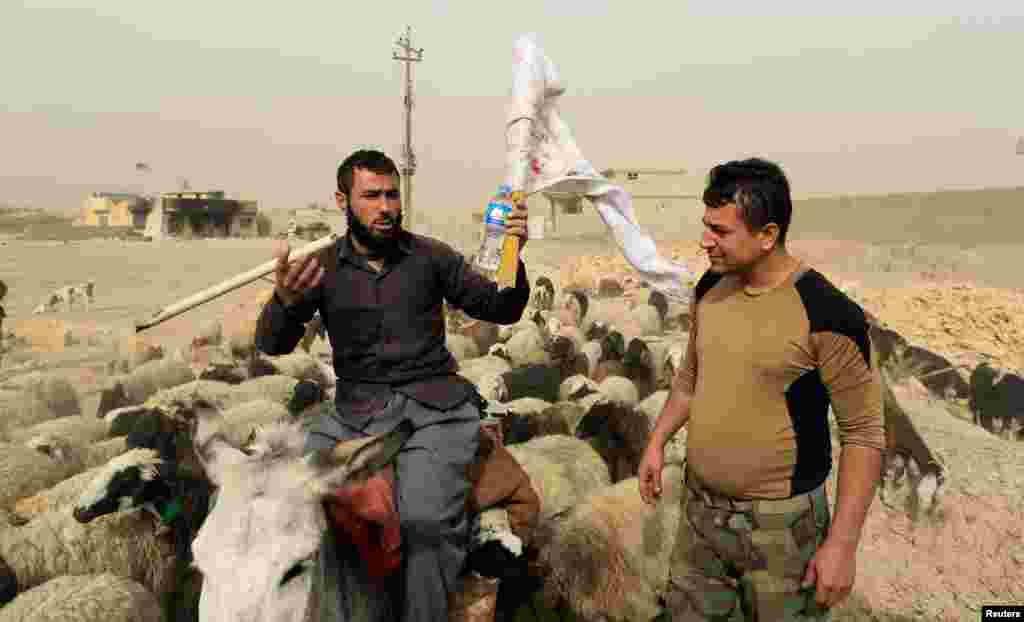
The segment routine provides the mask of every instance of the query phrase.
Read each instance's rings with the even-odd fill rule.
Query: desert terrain
[[[837,620],[977,620],[981,604],[1022,604],[1024,595],[1024,444],[1001,439],[972,424],[965,403],[937,401],[912,381],[896,389],[921,434],[948,471],[944,494],[935,515],[914,518],[902,507],[875,502],[865,528],[854,595],[837,611]],[[3,330],[8,347],[0,372],[1,389],[16,392],[21,376],[43,370],[67,377],[79,392],[83,416],[94,416],[116,338],[133,333],[134,323],[171,303],[270,259],[274,241],[268,238],[146,242],[110,240],[34,241],[0,237],[0,279],[8,285]],[[887,219],[885,213],[865,214],[850,225],[829,230],[827,215],[816,214],[802,227],[800,211],[795,212],[789,248],[825,274],[876,316],[909,339],[949,358],[966,377],[978,362],[986,359],[1017,373],[1024,371],[1024,295],[1020,271],[1024,248],[1007,240],[1006,231],[1020,215],[1006,213],[986,237],[984,227],[969,227],[971,237],[958,240],[946,235],[915,234],[902,242],[890,231],[876,235]],[[589,208],[583,215],[562,217],[561,230],[530,241],[523,256],[532,281],[544,274],[559,284],[570,264],[603,255],[616,272],[629,272],[598,218]],[[223,318],[250,304],[270,284],[259,281],[145,331],[144,335],[169,349],[186,346],[202,322]],[[640,223],[653,232],[663,253],[686,262],[698,276],[705,266],[697,252],[700,210],[685,213],[639,212]],[[95,304],[91,310],[74,309],[33,316],[31,312],[52,290],[91,279],[95,282]],[[425,213],[418,230],[442,238],[465,252],[473,252],[474,228],[472,222]],[[71,329],[72,341],[64,345],[19,341],[24,326],[44,320],[61,320]],[[271,212],[275,231],[283,230],[287,216]]]

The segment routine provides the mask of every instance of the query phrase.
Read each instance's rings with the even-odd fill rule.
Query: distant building
[[[151,201],[142,195],[126,193],[94,192],[86,198],[82,210],[81,221],[82,225],[105,227],[133,227],[142,230],[145,226],[147,216],[151,208]]]
[[[226,198],[224,191],[193,192],[183,191],[162,193],[158,199],[125,193],[93,193],[85,200],[81,222],[86,226],[111,227],[130,227],[156,239],[167,237],[255,237],[257,233],[256,218],[259,212],[257,201]]]

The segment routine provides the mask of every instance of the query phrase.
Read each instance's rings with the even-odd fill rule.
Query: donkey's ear
[[[194,407],[195,417],[191,423],[192,441],[196,456],[210,482],[215,486],[219,486],[222,480],[221,473],[225,466],[238,463],[245,459],[245,453],[230,445],[220,428],[223,421],[223,415],[215,405],[204,400],[197,400]]]
[[[391,464],[414,431],[414,427],[411,421],[404,419],[388,432],[374,437],[339,443],[332,449],[323,451],[318,458],[322,467],[328,467],[321,477],[317,478],[316,484],[321,493],[325,494],[346,484],[363,479]]]

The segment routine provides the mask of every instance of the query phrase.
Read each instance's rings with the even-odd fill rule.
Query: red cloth
[[[394,468],[390,466],[365,480],[355,484],[346,484],[327,497],[325,504],[328,519],[332,524],[339,539],[350,541],[356,545],[367,567],[369,578],[378,584],[397,570],[401,564],[401,537],[399,517],[394,504]]]

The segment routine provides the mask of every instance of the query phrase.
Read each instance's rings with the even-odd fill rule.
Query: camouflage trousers
[[[687,467],[684,504],[676,546],[673,552],[666,604],[673,622],[709,621],[734,622],[829,621],[829,612],[815,603],[815,586],[803,589],[800,585],[809,562],[827,534],[831,521],[824,484],[809,493],[782,500],[736,500],[718,495],[703,486]]]

